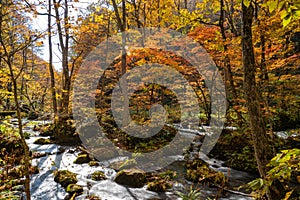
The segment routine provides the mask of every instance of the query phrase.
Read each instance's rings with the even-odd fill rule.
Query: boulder
[[[174,184],[170,181],[162,179],[159,179],[148,183],[147,188],[148,190],[156,192],[164,192],[168,189],[171,189],[173,185]]]
[[[62,170],[58,171],[55,171],[54,174],[54,181],[59,183],[65,188],[70,184],[75,184],[77,181],[76,174],[71,172],[67,170]]]
[[[74,162],[76,164],[80,164],[89,163],[91,160],[88,154],[81,154],[83,155],[78,155],[78,156]]]
[[[34,144],[37,144],[44,145],[49,144],[53,144],[53,141],[49,140],[51,139],[45,138],[40,138],[36,140],[35,139]]]
[[[78,195],[82,194],[83,192],[83,186],[82,186],[75,184],[69,184],[66,189],[67,192],[71,194],[69,195],[72,195],[76,193]]]
[[[98,171],[94,172],[91,176],[91,179],[95,181],[99,181],[107,179],[105,175],[102,171]]]
[[[142,187],[145,185],[146,181],[146,174],[144,171],[137,169],[125,169],[118,172],[118,173],[115,178],[115,182],[119,184],[124,185],[135,188]]]
[[[100,165],[99,162],[95,161],[90,161],[89,164],[90,167],[99,166]]]

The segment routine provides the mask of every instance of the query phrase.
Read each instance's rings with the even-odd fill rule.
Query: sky
[[[75,20],[80,13],[84,13],[89,5],[94,2],[95,3],[99,1],[100,0],[80,0],[77,2],[73,2],[71,3],[75,6],[72,10],[70,7],[70,16],[75,16]],[[59,41],[57,36],[53,36],[52,40],[53,52],[53,64],[56,70],[61,70],[61,54],[59,50],[58,45]],[[31,17],[33,21],[32,28],[37,30],[39,31],[46,32],[47,30],[48,16],[44,15],[38,15],[35,19],[32,15]],[[46,38],[39,41],[43,41],[43,45],[44,46],[40,47],[41,52],[37,55],[44,60],[47,61],[49,60],[49,52],[48,39],[49,38],[45,37]],[[48,11],[47,10],[41,6],[38,6],[38,12],[44,13]],[[30,3],[35,3],[38,1],[36,0],[31,0]],[[52,22],[54,25],[55,20],[53,17]],[[54,10],[51,12],[54,13]]]

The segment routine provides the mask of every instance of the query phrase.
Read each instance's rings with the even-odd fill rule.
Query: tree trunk
[[[48,1],[49,5],[48,26],[48,34],[49,52],[49,66],[50,78],[52,101],[53,110],[54,116],[54,120],[57,120],[58,113],[57,108],[56,90],[55,87],[55,79],[53,65],[53,55],[52,44],[51,21],[51,0]]]
[[[29,151],[22,128],[22,121],[21,116],[20,105],[18,99],[17,81],[16,80],[14,76],[13,69],[13,67],[11,62],[9,59],[8,64],[7,62],[10,72],[11,79],[13,86],[13,92],[14,96],[15,108],[17,113],[19,134],[20,134],[22,144],[24,152],[24,156],[25,174],[25,191],[27,200],[29,200],[31,199],[30,190],[30,183],[29,164],[29,160],[30,158]]]
[[[259,90],[257,89],[255,77],[256,69],[254,53],[252,39],[252,25],[254,9],[252,5],[246,7],[242,1],[242,53],[244,76],[244,89],[246,97],[246,104],[248,109],[248,113],[253,142],[258,169],[261,177],[265,179],[266,173],[266,166],[269,161],[271,154],[268,138],[266,132],[265,125],[261,111],[260,107],[259,98]]]

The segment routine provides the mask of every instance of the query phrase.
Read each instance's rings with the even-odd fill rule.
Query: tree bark
[[[13,86],[14,101],[17,114],[18,124],[18,130],[20,135],[23,148],[24,152],[24,156],[25,174],[25,191],[27,200],[30,200],[31,198],[30,189],[30,185],[29,162],[30,157],[29,153],[29,149],[26,142],[24,134],[22,128],[22,121],[21,116],[20,105],[18,100],[18,96],[17,81],[15,78],[13,70],[13,67],[11,62],[11,58],[8,58],[9,62],[7,63],[9,68],[11,79]]]
[[[55,85],[55,79],[53,65],[53,56],[52,41],[52,37],[51,28],[52,30],[51,23],[51,0],[48,1],[49,6],[48,9],[49,9],[48,22],[48,35],[49,53],[49,68],[51,89],[52,99],[52,103],[54,116],[54,120],[57,120],[58,113],[57,106],[56,92]]]
[[[246,97],[246,104],[248,109],[248,113],[252,137],[258,169],[261,177],[265,179],[266,173],[266,166],[269,161],[271,154],[268,138],[266,132],[265,124],[263,118],[260,107],[259,98],[260,97],[259,92],[257,88],[255,77],[256,71],[256,67],[253,47],[252,36],[252,25],[254,13],[254,9],[252,5],[246,7],[242,1],[242,55],[244,75],[244,89]]]

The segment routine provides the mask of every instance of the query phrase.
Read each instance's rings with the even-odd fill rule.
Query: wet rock
[[[34,140],[34,144],[46,145],[47,144],[53,144],[53,141],[49,140],[51,139],[44,138],[41,138],[37,139],[35,142]]]
[[[76,164],[78,164],[89,163],[91,160],[89,156],[90,155],[84,154],[82,155],[78,155],[78,156],[74,162]]]
[[[107,179],[105,175],[102,171],[98,171],[94,172],[91,176],[91,179],[95,181],[99,181]]]
[[[44,152],[35,152],[33,153],[32,154],[32,158],[40,158],[46,156],[46,153]]]
[[[61,170],[59,171],[55,171],[54,174],[54,181],[61,184],[65,189],[69,184],[75,184],[77,181],[76,174],[71,172],[67,170]]]
[[[208,164],[203,161],[204,160],[198,159],[196,159],[192,161],[188,161],[186,165],[186,178],[191,181],[195,182],[206,183],[211,183],[224,184],[226,180],[226,179],[223,173],[222,172],[218,172],[214,170],[209,168]]]
[[[171,189],[173,185],[174,184],[170,181],[162,179],[159,179],[148,183],[147,188],[148,190],[156,192],[164,192],[168,189]]]
[[[82,186],[75,184],[69,184],[66,189],[67,192],[71,194],[69,195],[72,195],[76,193],[78,195],[82,194],[83,192],[83,186]]]
[[[144,171],[137,169],[126,169],[119,172],[118,173],[115,178],[115,182],[119,184],[124,185],[131,187],[137,188],[138,187],[142,187],[145,185],[146,181],[146,174]]]
[[[105,147],[99,147],[101,148],[93,149],[92,152],[93,156],[99,160],[100,161],[102,161],[114,158],[117,156],[119,156],[118,152],[107,148]]]
[[[30,173],[33,174],[38,174],[40,170],[39,170],[38,166],[31,166],[30,169]]]
[[[89,166],[94,167],[95,166],[99,166],[99,162],[95,161],[90,161],[89,164]]]

